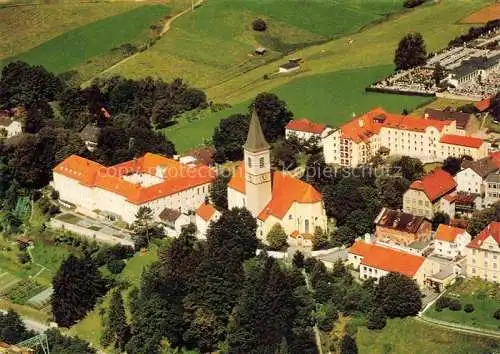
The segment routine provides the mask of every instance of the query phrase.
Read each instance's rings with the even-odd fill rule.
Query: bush
[[[406,8],[412,8],[420,5],[424,3],[427,0],[406,0],[403,5]]]
[[[267,27],[267,25],[265,21],[263,19],[259,18],[260,19],[255,19],[252,23],[252,27],[254,31],[265,31]]]
[[[367,328],[371,330],[378,330],[383,329],[386,325],[386,316],[384,312],[381,308],[374,309],[369,315],[367,324]]]
[[[50,194],[51,199],[56,200],[60,199],[59,198],[59,194],[60,195],[58,191],[54,189],[53,189]]]
[[[29,263],[31,260],[27,252],[19,252],[21,253],[17,254],[17,258],[20,263],[23,264]]]
[[[470,313],[474,311],[474,306],[471,304],[467,304],[464,306],[464,310],[466,313]]]
[[[125,266],[125,262],[122,260],[112,260],[106,264],[109,271],[113,274],[118,274],[122,272]]]
[[[446,308],[449,306],[451,300],[449,297],[443,296],[437,300],[435,306],[437,311],[438,307],[439,309],[440,310]]]
[[[494,312],[493,317],[498,320],[500,320],[500,309],[499,309]]]
[[[458,300],[454,299],[451,299],[448,308],[453,311],[460,311],[462,309],[462,305],[461,304]]]

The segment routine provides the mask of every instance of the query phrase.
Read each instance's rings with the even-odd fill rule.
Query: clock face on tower
[[[265,183],[270,181],[270,173],[268,172],[265,173],[257,175],[247,174],[247,181],[253,184],[260,184]]]

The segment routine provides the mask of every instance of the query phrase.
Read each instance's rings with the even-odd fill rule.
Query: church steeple
[[[260,121],[258,117],[254,107],[252,114],[250,122],[249,129],[247,137],[246,142],[243,146],[245,150],[252,152],[258,152],[270,149],[270,147],[265,138],[261,126]]]
[[[251,118],[246,142],[243,147],[244,148],[245,170],[245,183],[246,205],[247,209],[251,212],[254,217],[257,217],[271,199],[272,195],[270,156],[270,147],[265,138],[259,120],[254,108]]]

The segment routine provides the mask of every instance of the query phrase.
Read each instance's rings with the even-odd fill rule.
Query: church
[[[258,116],[254,112],[251,118],[246,142],[244,146],[244,159],[236,169],[228,185],[228,205],[230,209],[236,207],[246,207],[257,220],[257,237],[264,240],[270,230],[276,223],[280,224],[288,235],[299,243],[303,240],[311,240],[316,227],[320,227],[323,231],[327,229],[327,218],[321,194],[311,185],[280,171],[271,171],[270,146],[265,139]]]

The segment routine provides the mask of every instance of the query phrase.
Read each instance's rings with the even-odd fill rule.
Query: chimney
[[[358,123],[360,127],[364,127],[364,120],[361,118],[359,118],[358,121]]]
[[[428,119],[429,118],[429,114],[427,113],[424,114],[424,119]]]

